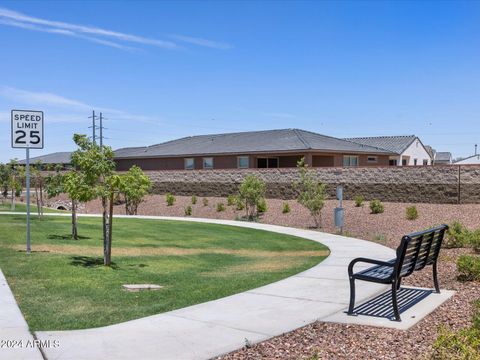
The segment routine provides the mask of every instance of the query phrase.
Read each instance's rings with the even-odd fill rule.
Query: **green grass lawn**
[[[323,245],[300,238],[264,231],[221,225],[174,221],[128,219],[115,219],[112,258],[114,265],[110,268],[102,266],[101,218],[79,218],[80,241],[69,239],[70,217],[32,217],[32,254],[25,254],[25,215],[0,215],[0,266],[12,289],[31,330],[50,330],[77,329],[102,326],[155,314],[227,296],[279,280],[311,267],[323,260],[328,253],[328,249]],[[163,285],[163,289],[156,291],[129,292],[122,289],[121,284],[148,283]]]
[[[4,203],[0,203],[0,212],[11,212],[11,204],[6,202]],[[15,206],[15,210],[12,212],[26,212],[26,204],[24,203],[16,203]],[[64,211],[47,208],[44,207],[44,213],[65,212],[67,211]],[[31,205],[31,213],[34,214],[37,212],[37,206],[32,204]]]

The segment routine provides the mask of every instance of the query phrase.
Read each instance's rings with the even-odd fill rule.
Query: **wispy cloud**
[[[213,48],[220,49],[229,49],[233,47],[229,44],[222,42],[214,41],[202,38],[188,36],[180,35],[171,35],[172,38],[178,41],[179,41],[195,45]]]
[[[153,46],[168,49],[182,48],[174,41],[152,38],[126,33],[101,28],[94,26],[90,26],[50,20],[40,18],[27,15],[4,8],[0,8],[0,24],[3,25],[16,27],[33,31],[44,32],[72,37],[78,38],[98,43],[99,44],[124,50],[132,50],[135,49],[123,43]],[[207,39],[178,35],[170,37],[181,42],[207,47],[221,49],[229,49],[231,45]]]
[[[47,92],[39,92],[31,91],[0,85],[0,98],[7,99],[12,106],[42,106],[43,109],[51,113],[53,122],[74,122],[85,121],[86,117],[92,109],[104,112],[105,116],[116,121],[139,122],[153,124],[157,124],[162,121],[158,118],[144,115],[134,114],[122,110],[105,107],[96,106],[77,100],[64,97],[63,96]]]

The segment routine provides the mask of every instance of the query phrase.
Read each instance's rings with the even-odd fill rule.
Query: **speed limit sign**
[[[22,148],[43,149],[43,139],[44,135],[43,126],[43,111],[23,110],[11,110],[12,133],[11,136],[12,148]]]

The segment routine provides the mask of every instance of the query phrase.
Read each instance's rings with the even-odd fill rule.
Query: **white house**
[[[408,166],[432,165],[432,158],[426,148],[418,137],[414,135],[408,135],[406,136],[384,136],[372,137],[350,138],[344,139],[367,146],[371,146],[387,150],[396,154],[391,156],[390,155],[389,164],[393,166]]]
[[[457,165],[480,165],[480,154],[477,154],[455,162],[454,164]]]
[[[437,165],[448,165],[452,164],[453,160],[452,154],[449,152],[436,152],[435,155],[434,164]]]

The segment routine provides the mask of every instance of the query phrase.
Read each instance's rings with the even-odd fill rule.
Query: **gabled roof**
[[[126,148],[115,151],[116,158],[151,157],[184,156],[226,154],[259,153],[266,152],[290,152],[310,150],[318,150],[332,152],[350,152],[354,153],[391,154],[390,151],[374,147],[298,129],[281,129],[279,130],[272,130],[217,134],[186,137],[142,148]]]
[[[30,158],[30,164],[34,164],[39,161],[44,164],[70,164],[71,160],[71,156],[72,152],[54,152],[56,153],[52,153]],[[26,159],[19,161],[19,164],[24,164],[26,163]]]
[[[435,157],[435,161],[450,161],[452,158],[452,154],[449,152],[437,152]]]
[[[424,146],[426,150],[432,159],[434,159],[435,158],[436,150],[431,147],[432,146],[426,145]]]
[[[375,147],[382,148],[399,155],[403,153],[418,137],[414,135],[406,135],[404,136],[383,136],[371,137],[349,138],[345,139],[351,141],[361,144]]]

